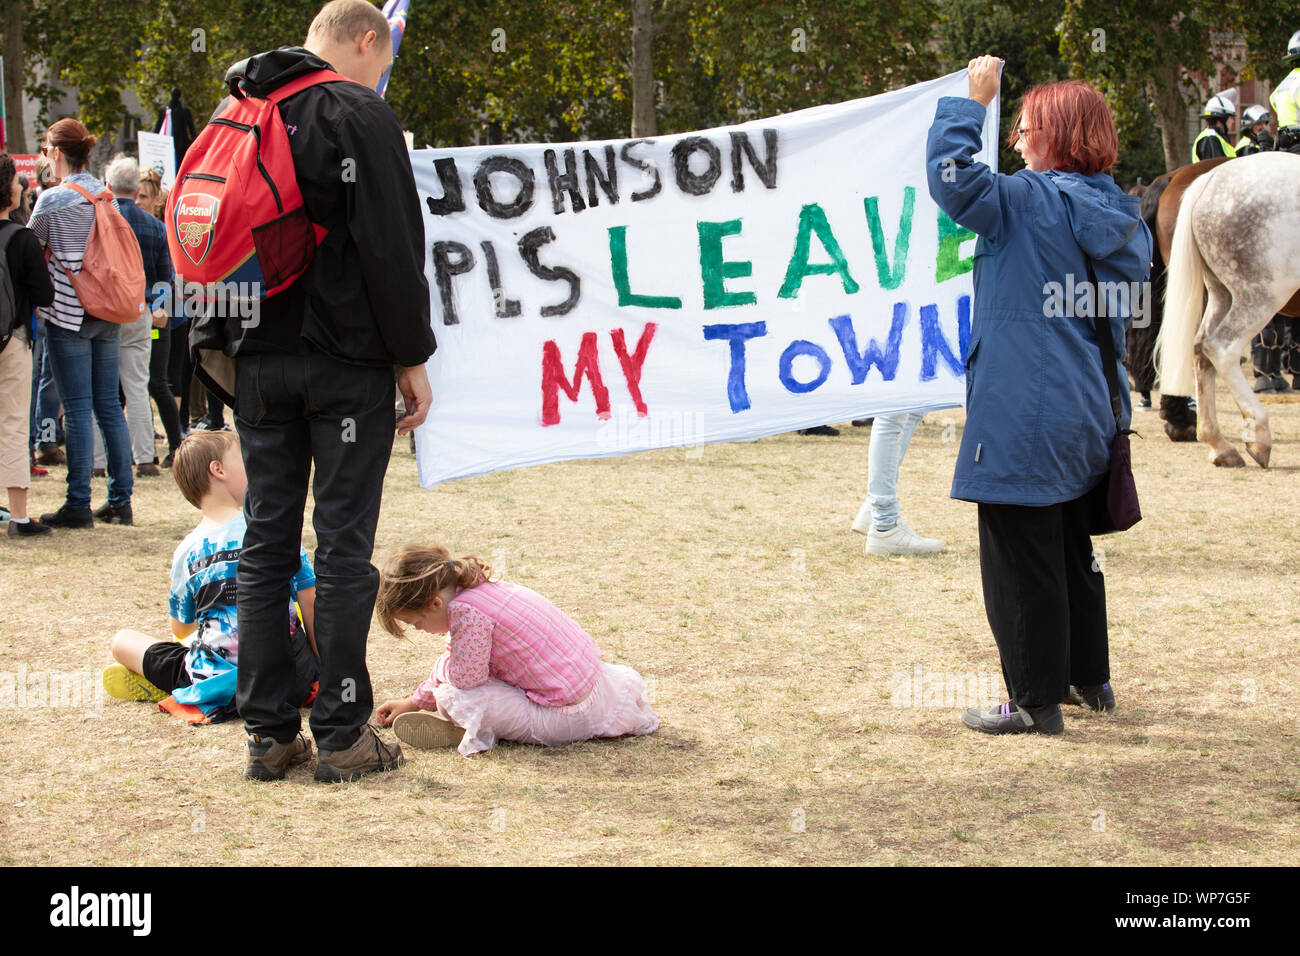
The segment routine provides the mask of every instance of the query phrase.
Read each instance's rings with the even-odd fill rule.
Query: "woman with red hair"
[[[967,358],[967,415],[950,496],[978,503],[980,558],[986,613],[997,644],[1010,701],[987,710],[966,710],[964,724],[986,733],[1060,733],[1064,725],[1059,704],[1070,700],[1097,711],[1113,710],[1102,560],[1094,558],[1090,538],[1090,493],[1106,478],[1116,429],[1128,429],[1131,413],[1128,389],[1123,386],[1113,409],[1097,328],[1108,321],[1115,346],[1116,381],[1125,383],[1124,328],[1134,306],[1131,296],[1148,277],[1153,244],[1135,197],[1125,196],[1107,172],[1117,160],[1117,135],[1108,107],[1099,93],[1079,81],[1050,84],[1027,91],[1012,139],[1028,168],[1007,176],[975,161],[987,108],[999,91],[1001,60],[987,55],[969,63],[970,96],[941,98],[927,144],[927,177],[931,196],[955,222],[975,233],[973,318]]]

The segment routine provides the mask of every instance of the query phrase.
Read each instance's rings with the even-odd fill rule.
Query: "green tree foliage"
[[[1073,75],[1082,76],[1102,89],[1115,112],[1122,139],[1138,139],[1151,107],[1161,127],[1166,164],[1171,168],[1187,163],[1190,153],[1184,118],[1188,104],[1179,88],[1185,71],[1212,72],[1212,33],[1233,32],[1247,35],[1249,55],[1247,71],[1277,81],[1287,71],[1280,61],[1288,37],[1300,24],[1300,0],[1277,0],[1264,5],[1256,0],[1205,0],[1196,4],[1185,0],[1152,0],[1136,5],[1118,0],[1065,0],[1061,23],[1061,52]]]
[[[115,0],[105,3],[89,3],[84,0],[31,0],[24,27],[30,90],[47,105],[39,122],[52,121],[47,109],[58,88],[76,88],[80,100],[78,118],[99,136],[118,130],[126,114],[121,95],[123,88],[136,88],[142,101],[161,109],[176,87],[195,113],[196,125],[201,126],[222,95],[222,76],[229,65],[256,51],[303,42],[311,19],[320,5],[316,0],[276,0],[275,4],[246,0]],[[43,83],[34,82],[36,64],[45,66],[49,78]],[[155,116],[140,117],[151,125]]]
[[[989,0],[954,0],[946,5],[938,33],[942,67],[947,72],[963,69],[976,55],[993,54],[1005,59],[1002,76],[1000,128],[1004,135],[1013,128],[1025,92],[1033,86],[1066,78],[1068,71],[1059,54],[1059,38],[1056,32],[1056,19],[1060,9],[1060,0],[1023,0],[1017,3],[993,2]],[[1005,172],[1013,172],[1024,165],[1019,155],[1004,140],[999,153],[999,168]]]

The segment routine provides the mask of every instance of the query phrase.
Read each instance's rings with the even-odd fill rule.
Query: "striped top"
[[[577,622],[533,590],[513,583],[489,581],[471,588],[461,588],[447,606],[449,629],[446,652],[440,657],[431,675],[411,697],[423,709],[436,709],[433,690],[439,683],[447,683],[463,690],[478,686],[493,678],[523,689],[529,699],[542,706],[561,707],[579,703],[591,692],[601,672],[600,649]]]
[[[74,274],[80,273],[95,214],[94,207],[74,190],[59,185],[42,192],[35,205],[28,225],[42,245],[50,250]],[[39,309],[39,314],[47,321],[69,331],[80,331],[85,312],[67,275],[52,259],[46,264],[55,290],[54,305]],[[82,170],[67,177],[64,182],[72,182],[97,195],[107,190],[104,183]],[[113,199],[114,208],[118,208],[117,200]]]

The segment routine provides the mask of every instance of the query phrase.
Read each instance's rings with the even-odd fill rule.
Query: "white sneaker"
[[[865,500],[851,526],[851,530],[862,535],[868,535],[872,526],[872,512],[869,500]]]
[[[884,532],[878,531],[873,527],[869,530],[864,550],[867,555],[920,555],[936,553],[943,550],[944,544],[941,540],[925,538],[916,533],[900,515],[894,528]]]

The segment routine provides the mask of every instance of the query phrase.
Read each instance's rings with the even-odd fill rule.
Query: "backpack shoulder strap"
[[[311,86],[326,82],[356,82],[332,70],[317,70],[300,76],[282,85],[267,95],[266,99],[277,104],[283,100]]]
[[[98,201],[103,201],[106,197],[111,200],[111,193],[107,190],[98,196],[91,194],[88,190],[81,186],[73,183],[63,182],[62,185],[79,193],[89,201],[92,205]]]
[[[1102,359],[1104,372],[1108,387],[1111,407],[1116,419],[1117,428],[1122,411],[1122,401],[1116,369],[1117,355],[1109,315],[1104,307],[1100,305],[1101,299],[1098,283],[1092,259],[1087,257],[1087,266],[1094,299],[1095,328]]]

